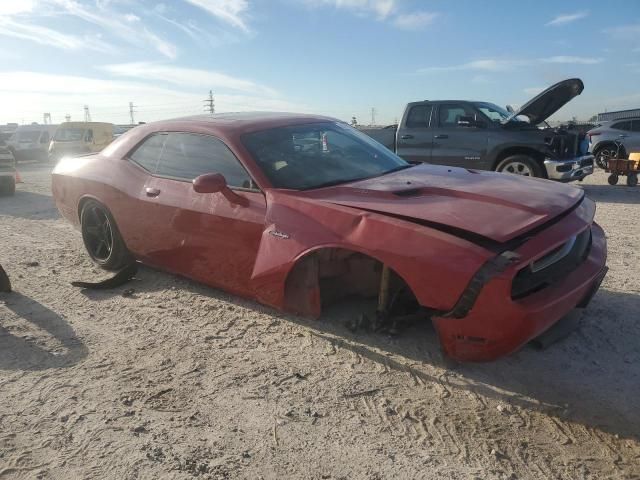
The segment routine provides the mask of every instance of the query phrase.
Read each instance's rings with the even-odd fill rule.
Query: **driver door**
[[[488,129],[474,126],[462,126],[457,123],[463,117],[470,117],[477,119],[478,113],[466,103],[444,103],[439,105],[435,124],[432,128],[433,139],[431,159],[432,163],[467,168],[481,168],[481,160],[486,154],[488,139]]]
[[[144,188],[146,223],[154,225],[150,242],[155,247],[147,252],[148,261],[160,267],[211,285],[243,295],[251,295],[250,279],[264,228],[266,205],[265,197],[254,185],[246,171],[235,156],[222,141],[212,136],[187,133],[168,133],[155,175],[149,178]],[[229,187],[250,201],[247,207],[230,203],[222,194],[201,194],[193,191],[192,180],[205,173],[220,173],[224,175]]]

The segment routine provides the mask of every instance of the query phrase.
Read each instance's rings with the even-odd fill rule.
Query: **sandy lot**
[[[0,262],[12,278],[15,293],[0,295],[0,478],[56,479],[95,478],[300,478],[563,479],[640,478],[640,188],[610,187],[601,172],[584,181],[583,187],[598,204],[597,218],[609,236],[610,272],[582,319],[580,330],[542,353],[530,347],[496,363],[446,366],[429,325],[415,325],[396,337],[348,330],[344,323],[356,313],[351,307],[338,307],[316,322],[280,314],[257,304],[163,273],[142,267],[135,281],[109,292],[83,292],[70,286],[70,281],[104,276],[85,256],[79,233],[60,219],[50,196],[48,167],[31,165],[22,167],[24,181],[14,198],[0,198]],[[121,295],[126,288],[136,289],[132,298]]]

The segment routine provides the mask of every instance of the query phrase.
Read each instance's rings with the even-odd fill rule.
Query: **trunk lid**
[[[517,122],[516,118],[519,116],[524,116],[528,118],[531,125],[536,125],[544,121],[556,112],[575,97],[581,94],[584,88],[583,82],[577,78],[573,78],[559,82],[543,91],[528,102],[501,123],[505,124]]]
[[[452,232],[464,232],[500,243],[505,243],[547,222],[575,206],[585,195],[581,189],[563,184],[513,175],[430,165],[420,165],[408,169],[371,179],[299,193],[309,198],[393,216],[441,227]]]

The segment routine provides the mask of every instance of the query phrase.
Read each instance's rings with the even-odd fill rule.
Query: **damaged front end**
[[[544,161],[544,164],[548,178],[564,182],[574,181],[576,180],[581,181],[587,176],[593,173],[594,165],[594,156],[588,152],[588,141],[584,132],[562,127],[545,129],[544,143],[547,151],[547,157]]]

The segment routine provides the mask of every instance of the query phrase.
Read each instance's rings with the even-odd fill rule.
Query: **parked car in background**
[[[64,156],[71,155],[76,155],[97,152],[106,147],[114,139],[114,125],[110,123],[98,122],[67,122],[60,124],[48,148],[48,157],[50,161],[56,161]]]
[[[583,133],[578,130],[543,128],[536,127],[582,92],[585,87],[580,79],[569,79],[552,86],[512,113],[490,102],[453,100],[412,102],[408,104],[398,128],[361,129],[410,163],[428,163],[502,172],[556,180],[565,182],[582,179],[593,172],[593,157],[588,151],[588,144]]]
[[[43,160],[47,158],[49,144],[57,129],[57,125],[37,125],[21,125],[15,130],[7,142],[8,147],[10,148],[16,160]]]
[[[0,140],[0,195],[13,195],[15,192],[15,185],[16,163],[13,154],[4,140]]]
[[[490,360],[513,351],[551,327],[572,309],[586,307],[606,272],[606,242],[603,230],[594,222],[595,205],[580,188],[541,180],[435,165],[411,165],[369,137],[342,122],[322,116],[267,113],[239,113],[190,117],[138,126],[117,139],[101,153],[60,160],[52,174],[52,192],[60,213],[80,230],[90,259],[106,269],[118,269],[137,260],[293,313],[316,317],[331,303],[354,296],[376,299],[382,315],[415,313],[424,321],[433,321],[446,354],[460,360]]]
[[[603,122],[597,127],[588,131],[587,136],[589,140],[589,151],[593,153],[597,165],[603,168],[607,168],[607,162],[609,158],[627,158],[629,153],[634,152],[640,152],[640,118],[625,119]]]

